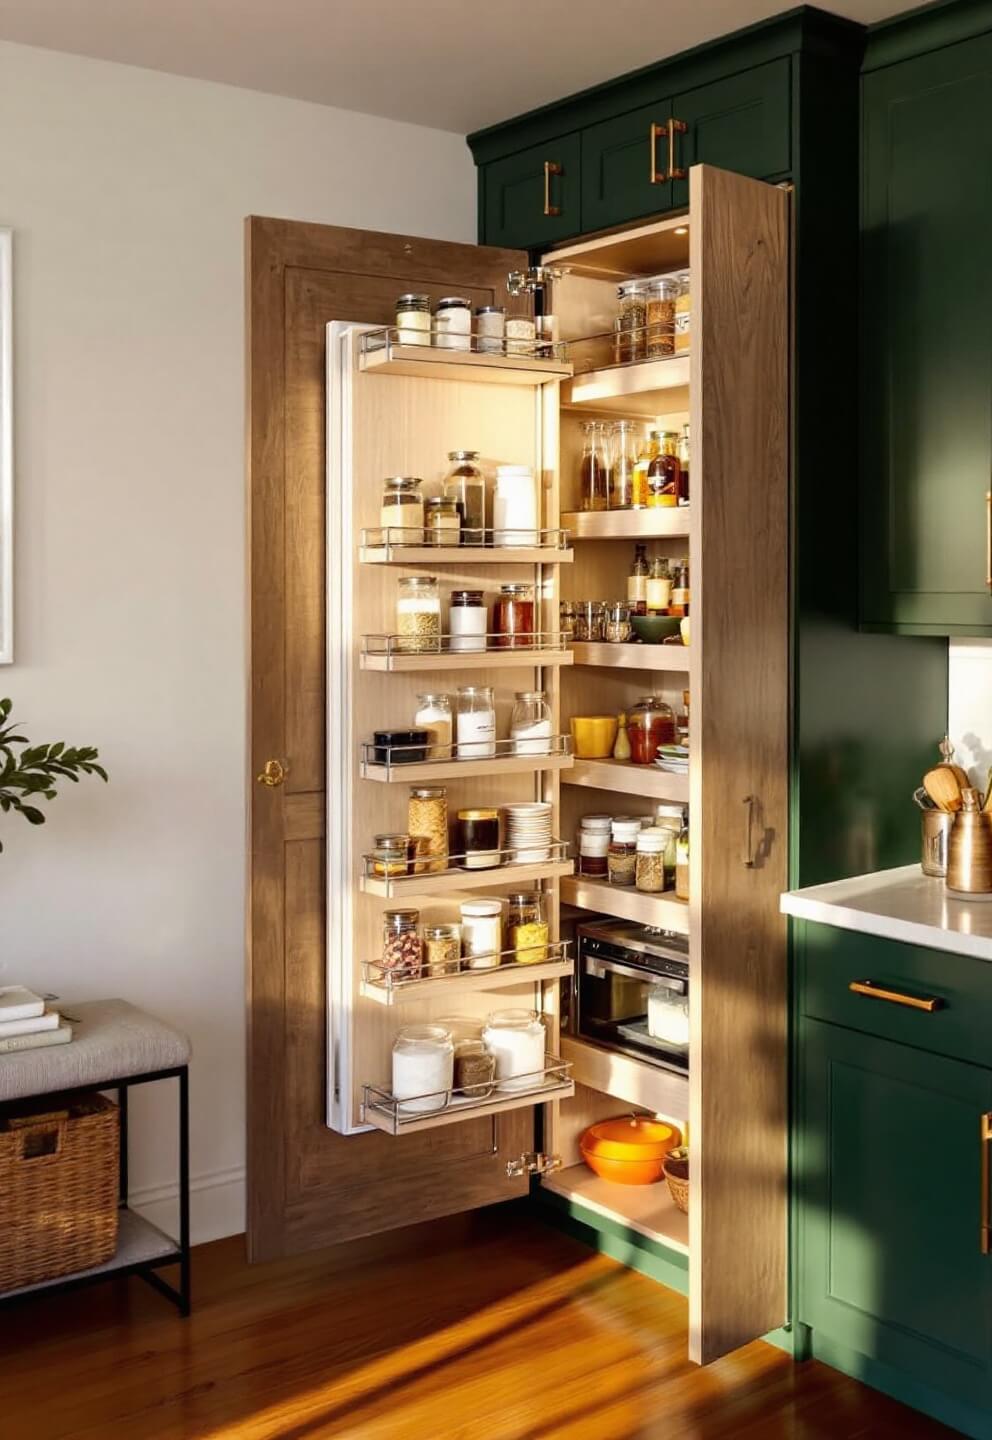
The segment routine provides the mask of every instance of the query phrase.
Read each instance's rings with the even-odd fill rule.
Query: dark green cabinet
[[[625,221],[665,211],[672,207],[672,184],[667,177],[668,155],[668,122],[673,111],[670,97],[591,127],[582,134],[581,211],[583,232],[602,230]]]
[[[832,1342],[905,1378],[908,1386],[923,1384],[963,1405],[987,1410],[992,1396],[992,1258],[981,1252],[983,1115],[992,1109],[992,1071],[822,1022],[805,1020],[802,1028],[801,1146],[797,1169],[800,1198],[799,1319],[814,1330],[814,1347]]]
[[[580,136],[572,134],[543,143],[491,163],[484,170],[484,221],[485,243],[500,247],[528,249],[545,246],[580,231]]]
[[[988,583],[989,517],[987,495],[992,485],[992,64],[992,34],[868,73],[863,81],[862,344],[863,403],[860,489],[862,497],[861,622],[866,626],[933,634],[992,634],[992,599]],[[843,320],[840,316],[836,363],[844,364]],[[849,492],[839,469],[837,504],[845,504]],[[837,435],[838,455],[844,450],[844,436]]]

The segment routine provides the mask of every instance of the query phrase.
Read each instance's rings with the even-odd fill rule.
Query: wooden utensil
[[[961,810],[961,788],[968,788],[967,776],[963,787],[957,775],[958,767],[946,764],[942,764],[927,772],[923,779],[923,787],[940,810],[955,812]]]
[[[938,748],[942,758],[942,764],[955,772],[961,791],[970,787],[971,782],[965,769],[953,763],[954,748],[946,734]]]

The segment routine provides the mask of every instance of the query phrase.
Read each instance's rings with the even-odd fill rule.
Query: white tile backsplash
[[[992,640],[973,640],[949,642],[948,703],[949,736],[955,747],[954,761],[966,768],[974,785],[984,792],[992,765]]]

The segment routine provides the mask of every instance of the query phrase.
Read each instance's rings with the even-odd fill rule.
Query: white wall
[[[0,822],[0,983],[20,981],[78,999],[121,995],[188,1030],[194,1043],[192,1155],[194,1238],[205,1239],[242,1228],[244,1145],[244,964],[243,931],[245,760],[242,220],[251,213],[465,240],[474,239],[474,173],[468,149],[457,136],[323,107],[0,43],[0,221],[15,231],[16,664],[0,669],[0,695],[10,695],[32,738],[98,744],[112,779],[108,788],[92,780],[54,802],[48,825],[35,830],[9,816]],[[133,1186],[155,1217],[171,1213],[173,1101],[134,1098]]]
[[[992,641],[975,639],[949,642],[948,697],[948,715],[949,735],[955,747],[955,761],[966,768],[973,783],[984,792],[988,784],[992,757]]]

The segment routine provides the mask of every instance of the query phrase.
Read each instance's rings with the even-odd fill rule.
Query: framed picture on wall
[[[13,662],[13,627],[13,483],[12,270],[12,231],[0,226],[0,664]]]

